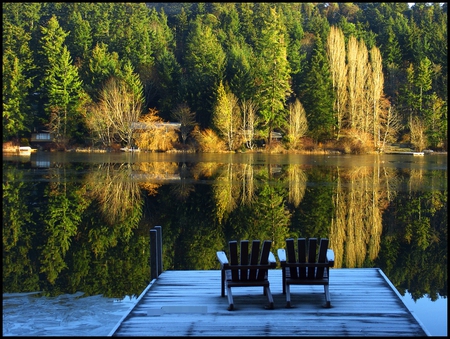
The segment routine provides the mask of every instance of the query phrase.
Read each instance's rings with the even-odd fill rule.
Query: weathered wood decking
[[[380,269],[330,269],[330,282],[331,308],[322,307],[325,302],[323,286],[292,286],[291,291],[292,309],[285,308],[286,300],[282,292],[281,269],[269,270],[270,288],[274,298],[275,310],[264,310],[267,300],[261,287],[240,287],[233,290],[235,311],[227,311],[227,298],[220,296],[220,278],[221,274],[219,270],[200,271],[165,271],[149,285],[139,298],[137,304],[122,319],[111,332],[109,336],[275,336],[279,337],[286,336],[429,336],[430,334],[404,305],[399,294]]]

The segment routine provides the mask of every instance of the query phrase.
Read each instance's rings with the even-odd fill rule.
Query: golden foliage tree
[[[211,129],[206,129],[202,131],[196,126],[193,132],[194,137],[198,144],[199,150],[202,152],[223,152],[226,148],[225,142]]]
[[[155,109],[149,109],[149,113],[142,116],[139,120],[139,124],[136,130],[137,133],[136,138],[136,144],[141,150],[158,151],[166,151],[172,149],[175,142],[178,140],[178,136],[176,132],[173,128],[169,128],[158,115],[158,111]]]
[[[239,146],[237,142],[242,121],[240,115],[240,110],[237,97],[231,92],[227,92],[222,82],[220,82],[217,92],[217,100],[213,110],[213,124],[219,133],[219,135],[225,139],[228,150],[232,150]]]

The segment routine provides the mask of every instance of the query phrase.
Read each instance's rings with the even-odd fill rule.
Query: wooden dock
[[[293,336],[431,336],[421,323],[405,306],[399,293],[380,269],[374,268],[358,268],[356,269],[330,269],[330,282],[331,308],[324,308],[325,299],[322,286],[291,286],[291,309],[285,308],[285,295],[282,294],[281,269],[269,270],[270,287],[274,298],[275,310],[264,310],[267,300],[260,287],[239,287],[232,290],[236,310],[227,311],[228,299],[220,296],[220,270],[194,271],[163,271],[146,289],[139,297],[137,302],[113,329],[108,336],[274,336],[278,337]]]

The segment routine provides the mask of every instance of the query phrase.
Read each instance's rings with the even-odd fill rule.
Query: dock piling
[[[150,260],[151,280],[155,279],[163,272],[162,257],[162,226],[154,226],[150,231]]]

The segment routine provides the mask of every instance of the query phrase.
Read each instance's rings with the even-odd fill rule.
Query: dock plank
[[[232,289],[236,310],[227,311],[227,298],[220,296],[220,270],[196,271],[165,271],[143,292],[135,306],[121,320],[111,332],[109,336],[309,336],[426,336],[430,335],[417,318],[407,309],[398,293],[380,269],[330,269],[330,278],[331,308],[324,308],[325,300],[322,286],[291,286],[291,309],[285,308],[286,302],[285,297],[282,293],[281,269],[269,270],[270,287],[274,298],[275,310],[264,309],[268,299],[263,295],[263,287],[241,287]]]

